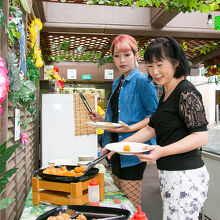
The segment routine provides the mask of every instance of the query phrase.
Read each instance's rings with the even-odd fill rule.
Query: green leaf
[[[7,161],[11,156],[16,148],[17,148],[18,144],[15,144],[15,145],[8,147],[3,154],[3,155],[0,156],[0,164]]]
[[[16,31],[16,24],[14,22],[10,22],[9,25],[10,30],[11,29],[15,29]]]
[[[0,9],[4,8],[3,7],[3,0],[0,0]]]
[[[4,177],[6,178],[10,178],[18,169],[19,168],[13,168],[9,170],[4,173]]]
[[[0,11],[0,27],[1,25],[5,26],[5,16],[1,8]]]
[[[6,186],[4,185],[7,185],[9,183],[8,179],[1,177],[0,178],[0,185],[2,188]]]
[[[6,162],[2,162],[0,165],[0,177],[2,175],[4,171],[6,166]]]
[[[14,35],[14,38],[15,36],[18,40],[19,39],[21,35],[20,34],[17,30]]]
[[[7,198],[0,200],[0,210],[7,208],[14,200],[13,198]]]
[[[11,43],[14,47],[14,37],[12,32],[10,31],[8,31],[8,35]]]
[[[7,141],[6,143],[6,141],[1,145],[0,146],[0,156],[5,152],[6,148]]]

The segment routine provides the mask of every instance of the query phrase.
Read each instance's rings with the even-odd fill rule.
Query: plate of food
[[[86,123],[97,128],[103,129],[112,128],[118,128],[123,126],[119,123],[105,122],[88,122]]]
[[[117,142],[115,143],[111,143],[106,145],[106,148],[111,151],[113,151],[119,154],[124,155],[132,155],[136,153],[141,153],[145,152],[149,153],[151,151],[147,151],[143,149],[145,147],[149,145],[143,143],[129,142]]]

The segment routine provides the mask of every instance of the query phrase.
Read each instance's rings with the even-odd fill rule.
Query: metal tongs
[[[106,153],[98,157],[94,160],[90,162],[87,164],[86,164],[85,168],[85,172],[89,171],[90,169],[94,167],[97,163],[104,159],[108,154],[109,153],[111,152],[109,151],[106,152]]]
[[[90,114],[93,114],[92,109],[88,103],[86,99],[80,91],[79,95],[83,103]]]

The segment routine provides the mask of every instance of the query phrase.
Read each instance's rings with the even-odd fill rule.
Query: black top
[[[163,101],[165,93],[160,98],[159,104],[157,109],[150,119],[149,126],[153,127],[155,130],[157,140],[157,144],[161,146],[165,146],[175,142],[181,139],[194,132],[207,131],[207,125],[208,123],[206,119],[204,107],[202,101],[202,97],[198,90],[190,82],[186,80],[182,80],[173,91],[167,99]],[[192,151],[180,154],[163,157],[157,160],[157,165],[158,169],[163,170],[170,170],[168,171],[194,169],[202,167],[205,164],[202,160],[198,149]]]
[[[124,75],[122,75],[122,78],[117,88],[112,96],[112,97],[110,101],[112,111],[113,115],[112,116],[112,120],[110,120],[114,123],[118,123],[118,107],[119,95],[121,88],[121,87],[123,83]],[[118,142],[118,133],[111,133],[111,143]]]

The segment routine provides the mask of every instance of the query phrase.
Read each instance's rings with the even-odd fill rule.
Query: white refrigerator
[[[71,160],[77,163],[78,159],[78,156],[91,156],[95,158],[97,157],[97,134],[93,134],[76,136],[74,135],[75,131],[74,106],[74,98],[73,94],[43,94],[42,97],[41,120],[41,151],[42,167],[47,167],[49,161],[54,160]]]

